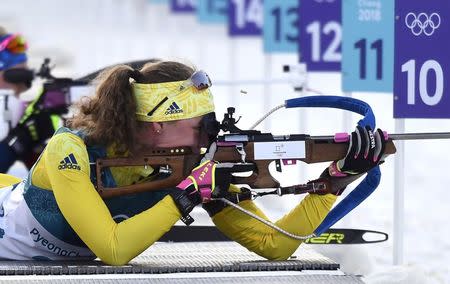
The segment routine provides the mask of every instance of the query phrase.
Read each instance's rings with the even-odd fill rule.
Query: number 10
[[[444,80],[443,71],[441,66],[438,61],[432,60],[428,60],[424,62],[420,69],[419,78],[419,93],[422,100],[426,105],[432,106],[438,104],[442,98],[443,94],[444,86]],[[402,65],[401,72],[407,72],[407,103],[410,105],[415,105],[415,100],[416,64],[416,60],[411,59]],[[433,70],[435,74],[435,93],[431,96],[429,95],[428,90],[428,83],[427,79],[429,71]]]

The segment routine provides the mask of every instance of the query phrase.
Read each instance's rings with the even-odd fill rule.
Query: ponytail
[[[136,106],[136,100],[133,94],[130,82],[130,77],[138,81],[141,75],[139,71],[125,65],[119,65],[106,70],[99,75],[95,81],[97,85],[95,96],[82,101],[79,105],[78,113],[69,121],[69,127],[79,129],[84,132],[86,143],[93,145],[101,145],[105,146],[115,144],[119,152],[123,152],[127,150],[132,150],[136,147],[134,140],[136,136],[138,124],[135,116]]]

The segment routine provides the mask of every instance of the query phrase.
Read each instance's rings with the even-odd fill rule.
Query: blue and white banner
[[[444,0],[425,1],[421,0],[397,0],[395,10],[395,54],[394,77],[394,118],[450,118],[450,96],[448,86],[450,79],[450,1]]]
[[[263,0],[229,0],[228,13],[228,31],[230,36],[258,36],[262,34],[263,20]]]
[[[341,0],[307,0],[300,1],[299,14],[299,46],[300,61],[306,63],[308,71],[340,71],[341,67],[341,60],[342,56],[341,51],[342,32],[341,23]]]
[[[171,11],[175,13],[190,13],[195,12],[196,8],[196,4],[197,0],[171,0]]]
[[[343,31],[342,52],[342,84],[344,92],[360,91],[393,93],[394,40],[394,1],[390,0],[342,0],[342,27]]]
[[[148,3],[162,4],[166,4],[170,1],[168,0],[147,0],[150,2]]]
[[[264,52],[297,52],[298,34],[298,0],[285,0],[281,1],[277,0],[264,0],[264,19],[263,30]]]
[[[228,0],[197,0],[197,16],[200,23],[226,23],[228,16]]]

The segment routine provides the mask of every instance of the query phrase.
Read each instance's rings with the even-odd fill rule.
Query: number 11
[[[367,71],[366,62],[367,57],[366,46],[366,39],[361,39],[354,44],[355,49],[360,49],[360,69],[359,71],[361,80],[362,79],[366,79],[366,69]],[[381,39],[374,41],[370,46],[371,49],[375,49],[376,53],[376,79],[381,81],[382,77],[382,70],[383,68],[382,63],[383,43]]]

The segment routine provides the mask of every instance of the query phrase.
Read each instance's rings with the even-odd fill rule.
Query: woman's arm
[[[91,183],[89,175],[90,170],[87,151],[82,140],[73,134],[63,133],[53,137],[49,143],[43,155],[47,174],[58,205],[65,218],[74,230],[88,247],[103,261],[108,264],[117,265],[125,264],[138,255],[156,241],[180,219],[180,214],[171,197],[167,196],[151,208],[117,224],[113,219],[107,207]],[[66,168],[61,167],[61,162],[71,154],[79,167]]]
[[[226,207],[218,213],[213,216],[212,219],[216,226],[228,237],[239,243],[248,249],[268,259],[281,260],[286,259],[294,253],[301,243],[301,241],[289,237],[281,233],[240,211],[232,207]],[[332,194],[323,195],[309,194],[292,210],[286,215],[274,223],[279,227],[291,233],[298,235],[307,235],[311,234],[323,220],[330,210],[337,197]],[[255,203],[249,200],[239,202],[240,206],[267,220],[268,219]]]

